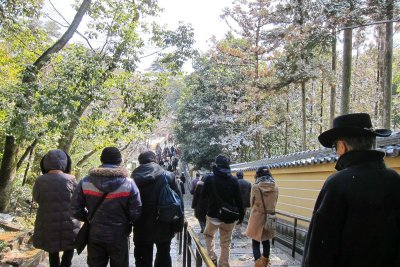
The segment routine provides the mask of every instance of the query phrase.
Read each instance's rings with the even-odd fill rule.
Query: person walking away
[[[50,150],[41,160],[40,167],[43,174],[36,178],[33,188],[33,198],[39,205],[36,215],[33,238],[33,243],[34,247],[44,250],[49,253],[49,261],[50,267],[70,267],[74,252],[74,240],[79,230],[79,222],[70,216],[70,208],[72,195],[77,184],[74,176],[70,174],[71,170],[71,160],[68,154],[61,150],[55,150]],[[63,252],[62,257],[60,262],[59,252]]]
[[[178,164],[179,162],[179,160],[175,155],[172,162],[173,172],[177,171]]]
[[[193,195],[195,191],[197,183],[200,181],[200,174],[198,173],[196,173],[196,177],[192,180],[191,185],[190,194],[192,194]]]
[[[246,209],[250,207],[250,194],[252,186],[251,183],[243,179],[244,177],[243,171],[238,171],[236,174],[236,175],[238,179],[239,187],[243,205],[244,210],[244,214],[246,214]],[[236,232],[240,238],[241,236],[241,224],[237,224],[235,228],[236,228]]]
[[[230,159],[223,155],[218,155],[215,160],[215,166],[213,166],[213,173],[205,178],[204,185],[202,192],[202,197],[208,199],[207,215],[206,220],[206,226],[204,232],[207,250],[214,263],[220,267],[229,267],[230,244],[231,242],[232,232],[236,222],[225,223],[219,219],[219,209],[221,208],[222,202],[227,203],[231,206],[236,207],[238,211],[238,221],[239,225],[243,221],[244,213],[238,181],[231,173],[230,166]],[[214,236],[217,230],[219,230],[220,236],[220,242],[221,252],[219,260],[217,262],[217,256],[215,252],[215,243]]]
[[[179,183],[182,195],[186,194],[185,193],[185,188],[186,178],[184,174],[184,172],[182,172],[180,178],[179,176],[179,180],[182,182]]]
[[[275,234],[275,229],[271,229],[266,227],[266,214],[275,214],[275,210],[277,202],[279,190],[267,166],[262,166],[257,169],[255,178],[256,180],[251,189],[251,193],[250,197],[251,201],[251,211],[246,231],[245,232],[246,236],[252,239],[252,244],[253,254],[255,261],[255,267],[263,267],[270,266],[270,239],[274,238]],[[261,242],[263,247],[263,252],[261,256],[260,246]]]
[[[207,198],[202,198],[202,196],[201,195],[204,183],[203,179],[199,181],[198,182],[194,191],[192,202],[192,209],[194,209],[194,213],[196,218],[198,219],[201,230],[200,233],[203,233],[205,228],[206,223],[206,219],[207,209],[208,203]]]
[[[184,219],[182,216],[179,221],[172,223],[165,223],[157,220],[156,208],[157,206],[157,198],[162,189],[165,185],[163,176],[167,175],[168,185],[180,196],[183,211],[183,203],[182,196],[177,183],[173,174],[166,171],[156,163],[156,155],[151,151],[140,153],[138,160],[140,165],[133,171],[131,176],[135,181],[138,186],[142,198],[143,208],[143,212],[140,218],[134,225],[134,249],[135,263],[137,267],[153,267],[153,246],[156,245],[157,250],[154,267],[172,267],[170,252],[171,241],[175,233],[182,231]]]
[[[125,168],[121,166],[122,158],[120,151],[115,147],[105,147],[102,152],[100,159],[102,164],[98,167],[91,169],[86,177],[82,179],[74,193],[72,204],[72,212],[73,216],[81,221],[85,221],[92,216],[93,211],[101,198],[106,194],[104,200],[97,209],[90,223],[90,231],[87,249],[87,264],[91,267],[106,267],[109,261],[111,267],[129,267],[128,240],[129,235],[132,230],[132,223],[138,219],[142,210],[142,205],[138,188],[133,180],[128,177],[129,173]]]
[[[333,128],[326,131],[319,135],[318,140],[326,148],[335,148],[336,153],[339,157],[335,167],[337,172],[328,177],[323,186],[316,201],[305,245],[304,255],[302,263],[302,267],[319,267],[336,266],[357,267],[361,266],[378,267],[400,266],[400,177],[397,172],[386,167],[384,160],[385,153],[374,149],[377,136],[385,137],[390,136],[391,131],[383,129],[373,129],[369,114],[363,113],[356,113],[336,117],[333,121]]]

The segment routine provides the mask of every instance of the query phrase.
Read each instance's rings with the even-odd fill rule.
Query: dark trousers
[[[134,248],[134,254],[136,267],[152,267],[153,257],[153,248],[154,244],[143,244],[135,241]],[[170,254],[170,250],[171,240],[161,243],[155,243],[157,249],[154,267],[172,267],[172,263]]]
[[[62,257],[60,262],[59,252],[51,253],[49,253],[49,261],[50,267],[70,267],[72,264],[72,259],[74,254],[74,250],[66,250],[68,251],[63,251]]]
[[[87,247],[88,256],[87,257],[87,262],[89,267],[106,267],[110,260],[110,267],[128,267],[129,265],[128,242],[128,238],[127,238],[113,244],[109,244],[100,242],[95,242],[89,239],[89,243]]]
[[[205,228],[206,223],[205,219],[204,221],[199,219],[198,219],[201,230],[200,233],[203,233]]]
[[[260,242],[256,241],[257,240],[252,240],[252,246],[254,259],[256,260],[260,258],[261,258],[260,246]],[[263,255],[264,257],[269,258],[270,254],[270,241],[268,240],[264,241],[262,241],[263,249]]]

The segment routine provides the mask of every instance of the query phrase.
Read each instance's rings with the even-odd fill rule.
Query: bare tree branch
[[[60,51],[67,43],[70,40],[77,29],[84,15],[90,7],[92,0],[83,0],[83,1],[72,22],[70,26],[67,30],[55,44],[54,44],[43,53],[33,64],[36,68],[36,71],[40,70],[47,62],[49,60],[51,55],[56,53]]]
[[[66,19],[57,9],[54,5],[51,0],[48,0],[51,5],[55,11],[67,24],[67,26],[65,25],[63,25],[59,22],[51,18],[46,14],[48,18],[57,23],[61,26],[63,27],[67,27],[71,25]],[[77,30],[75,32],[86,41],[86,42],[92,51],[94,51],[94,50],[89,40],[85,35],[81,33]]]
[[[337,33],[344,30],[349,29],[354,29],[362,27],[370,26],[372,25],[383,24],[393,22],[400,22],[400,18],[398,18],[391,20],[387,20],[372,22],[364,24],[350,26],[341,28],[336,31]]]

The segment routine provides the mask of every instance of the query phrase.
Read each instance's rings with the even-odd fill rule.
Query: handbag
[[[262,203],[265,214],[265,220],[263,228],[266,230],[275,232],[274,231],[276,230],[277,218],[275,213],[272,214],[267,212],[266,209],[263,197],[262,191],[259,187],[258,190],[259,188]]]
[[[218,217],[221,221],[228,224],[236,221],[239,220],[240,216],[239,209],[235,206],[223,201],[219,196],[217,192],[216,186],[214,181],[215,177],[214,178],[213,176],[212,183],[214,194],[219,202]]]
[[[74,241],[74,246],[79,256],[81,253],[85,248],[88,242],[89,236],[90,227],[90,223],[94,216],[98,208],[107,196],[108,192],[107,192],[102,195],[101,199],[97,202],[95,207],[91,216],[88,220],[84,222],[83,226],[80,229]]]

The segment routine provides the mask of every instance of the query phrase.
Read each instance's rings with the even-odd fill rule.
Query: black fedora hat
[[[321,144],[325,147],[332,148],[334,141],[342,137],[363,136],[375,136],[386,137],[391,135],[391,130],[383,129],[373,129],[370,116],[366,113],[355,113],[351,114],[342,115],[337,117],[333,120],[333,128],[324,132],[319,135],[318,139]]]

